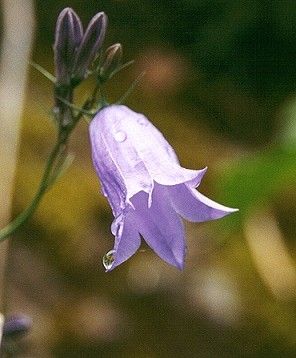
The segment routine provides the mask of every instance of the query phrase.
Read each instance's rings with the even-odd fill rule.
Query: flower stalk
[[[57,159],[61,150],[62,142],[58,141],[54,147],[49,157],[38,189],[34,197],[28,207],[21,213],[11,222],[4,228],[0,232],[0,242],[5,240],[7,238],[12,234],[29,219],[36,209],[48,187],[48,183],[49,184],[53,166]]]
[[[90,73],[89,68],[97,56],[104,41],[107,24],[107,17],[103,12],[99,13],[92,18],[84,33],[80,19],[76,13],[70,8],[65,8],[58,17],[56,26],[54,47],[55,77],[50,74],[40,66],[33,63],[34,67],[54,83],[54,105],[53,112],[57,127],[57,139],[48,158],[39,186],[32,200],[25,210],[23,211],[5,227],[0,230],[0,242],[6,239],[20,228],[32,216],[46,192],[53,185],[70,161],[67,152],[68,141],[70,136],[76,125],[85,113],[95,108],[97,110],[107,103],[102,97],[99,79],[89,97],[78,112],[73,110],[77,108],[73,103],[74,93],[76,88]],[[96,105],[99,94],[101,98],[99,107]],[[97,68],[97,77],[101,68]]]

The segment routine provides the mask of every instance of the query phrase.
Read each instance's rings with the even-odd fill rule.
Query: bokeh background
[[[104,10],[110,19],[105,47],[117,42],[123,43],[125,61],[135,59],[135,64],[115,77],[106,88],[109,100],[116,101],[143,70],[148,73],[127,102],[130,107],[148,116],[174,147],[183,166],[190,168],[210,167],[199,190],[225,205],[240,208],[239,212],[219,221],[200,224],[186,223],[188,252],[185,271],[180,272],[164,263],[147,246],[111,273],[105,274],[101,258],[113,246],[113,237],[110,231],[112,213],[100,191],[98,180],[92,167],[86,122],[81,122],[72,137],[71,152],[76,156],[73,165],[46,196],[34,216],[13,238],[10,244],[11,266],[6,278],[5,294],[8,298],[8,313],[25,313],[33,318],[33,327],[29,335],[19,342],[20,351],[13,356],[28,357],[135,357],[139,358],[198,357],[296,357],[296,351],[296,214],[296,75],[295,56],[296,2],[292,0],[252,0],[243,2],[231,0],[112,0],[88,1],[35,0],[35,38],[32,59],[53,73],[53,56],[52,47],[56,17],[64,7],[70,6],[79,14],[85,26],[92,16]],[[13,216],[20,212],[32,198],[54,139],[54,127],[50,113],[52,106],[52,84],[34,69],[30,67],[22,123],[22,129],[13,202]],[[78,91],[77,101],[85,99],[88,83]],[[1,173],[5,177],[5,168],[0,165]]]

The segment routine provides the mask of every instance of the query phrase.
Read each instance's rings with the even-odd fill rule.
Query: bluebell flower
[[[135,112],[123,105],[110,105],[100,110],[91,122],[89,127],[93,161],[95,169],[100,179],[103,193],[107,198],[113,211],[114,219],[111,228],[112,233],[115,237],[114,247],[105,258],[105,266],[108,272],[132,256],[139,249],[141,242],[141,236],[160,258],[179,269],[183,269],[186,250],[185,236],[182,218],[194,222],[201,222],[218,219],[237,210],[223,206],[209,199],[196,190],[199,185],[207,169],[193,170],[181,167],[174,151],[158,129],[143,115]]]

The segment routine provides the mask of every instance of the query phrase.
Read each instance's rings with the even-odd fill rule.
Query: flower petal
[[[151,192],[151,184],[153,180],[158,183],[164,185],[174,185],[187,182],[192,186],[198,185],[206,169],[200,170],[194,170],[183,168],[180,165],[173,149],[161,133],[144,115],[137,113],[122,105],[111,105],[100,110],[91,123],[90,128],[97,126],[98,130],[104,138],[108,147],[116,159],[116,163],[121,172],[130,191],[135,187],[135,183],[137,189],[133,189],[133,194],[139,191],[140,186],[139,183],[144,183],[144,186],[149,186]],[[132,178],[136,178],[133,182],[127,183]],[[136,166],[142,167],[140,172]],[[142,190],[149,192],[145,187]],[[133,195],[128,195],[129,199]]]
[[[174,150],[167,141],[159,130],[143,115],[130,110],[127,106],[118,106],[117,110],[125,114],[130,119],[124,125],[128,137],[130,141],[135,148],[139,156],[142,160],[150,175],[153,179],[156,182],[163,185],[174,185],[187,182],[194,186],[198,185],[206,169],[200,170],[192,170],[181,167]]]
[[[92,157],[95,169],[100,178],[102,186],[102,190],[105,196],[107,197],[112,209],[114,217],[117,217],[122,211],[125,207],[126,195],[126,188],[123,179],[120,174],[117,168],[116,163],[112,157],[110,151],[105,142],[100,132],[96,126],[96,122],[92,122],[90,126],[90,138],[92,146]]]
[[[182,168],[173,149],[161,134],[144,115],[137,113],[122,105],[112,105],[99,110],[89,126],[94,166],[101,180],[103,192],[110,202],[115,219],[112,228],[112,232],[115,237],[114,249],[104,256],[104,264],[109,271],[129,258],[139,247],[141,242],[140,233],[149,246],[165,261],[181,269],[183,268],[186,249],[183,224],[180,215],[191,221],[201,222],[220,218],[237,210],[225,207],[209,199],[193,189],[199,185],[206,169],[198,170],[193,170]]]
[[[218,219],[223,217],[238,210],[221,205],[210,199],[200,193],[196,189],[190,188],[187,184],[175,185],[177,186],[167,187],[166,189],[171,201],[173,206],[178,214],[179,214],[185,219],[189,221],[196,222],[201,222]]]
[[[116,108],[125,106],[109,106],[99,112],[92,121],[89,128],[93,154],[93,161],[98,163],[95,167],[103,184],[105,172],[109,168],[109,172],[113,172],[118,177],[117,182],[121,182],[127,191],[123,201],[128,203],[131,197],[140,191],[151,193],[153,188],[153,181],[137,151],[126,132],[125,125],[131,120],[125,114],[125,112],[120,111]],[[106,170],[99,170],[104,165]],[[94,152],[98,154],[95,157]]]
[[[147,205],[147,193],[141,192],[134,196],[131,200],[136,209],[134,213],[136,218],[138,229],[146,242],[155,252],[159,256],[168,263],[180,269],[183,269],[186,247],[184,237],[184,229],[182,221],[171,206],[165,191],[160,185],[156,184],[155,185],[152,196],[152,204],[150,208]]]
[[[122,222],[118,223],[117,229],[114,246],[113,251],[114,249],[114,260],[110,268],[105,271],[110,271],[131,257],[139,248],[141,243],[141,239],[134,222],[131,214],[130,216],[128,212],[126,219],[125,217]]]

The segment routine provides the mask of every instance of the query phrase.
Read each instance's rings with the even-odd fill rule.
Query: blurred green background
[[[292,0],[267,1],[203,0],[155,0],[47,1],[37,0],[36,5],[36,35],[33,60],[53,73],[52,45],[57,14],[66,6],[72,7],[80,16],[85,26],[92,16],[104,10],[110,19],[105,47],[117,42],[123,43],[125,61],[135,58],[135,64],[121,73],[108,84],[106,91],[111,102],[117,100],[141,71],[146,70],[147,74],[126,104],[135,110],[144,113],[162,132],[175,149],[183,166],[190,168],[210,167],[200,188],[201,192],[228,206],[240,208],[240,212],[220,221],[201,224],[186,223],[188,251],[185,271],[180,272],[164,263],[147,247],[111,273],[105,274],[101,258],[113,245],[113,237],[110,231],[112,212],[99,190],[99,184],[90,159],[87,125],[82,122],[73,135],[70,147],[76,161],[47,195],[29,223],[12,240],[13,268],[9,275],[9,311],[26,313],[32,316],[34,323],[31,333],[22,342],[22,357],[210,357],[296,357],[296,249],[295,245],[296,211],[296,77],[295,54],[296,1]],[[38,184],[44,163],[54,139],[54,126],[50,119],[52,84],[34,69],[30,69],[14,199],[14,215],[21,211],[30,200]],[[77,100],[85,99],[87,84],[78,91]]]

